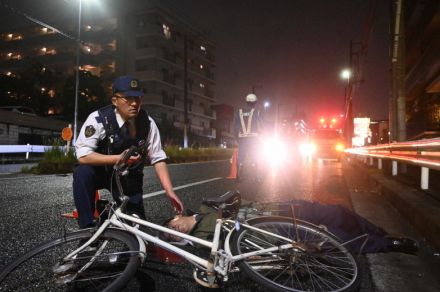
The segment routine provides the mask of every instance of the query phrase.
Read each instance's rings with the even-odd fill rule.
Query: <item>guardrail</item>
[[[429,188],[429,170],[431,169],[440,170],[440,138],[436,138],[405,142],[400,142],[363,147],[346,149],[345,152],[350,154],[364,157],[366,162],[366,158],[369,158],[369,164],[374,166],[374,159],[377,159],[377,165],[379,169],[382,169],[382,159],[392,160],[392,175],[395,176],[398,174],[398,162],[408,164],[416,165],[421,167],[421,172],[420,185],[421,189],[425,190]]]
[[[26,153],[26,160],[29,159],[29,153],[43,153],[54,148],[60,148],[64,151],[66,152],[68,148],[67,146],[54,146],[36,145],[32,145],[28,144],[26,145],[0,145],[0,152],[1,154],[14,153]]]

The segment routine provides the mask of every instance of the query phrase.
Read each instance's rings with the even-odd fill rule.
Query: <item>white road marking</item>
[[[206,183],[222,179],[222,177],[217,177],[215,178],[209,179],[201,181],[175,187],[172,189],[176,190],[183,189],[189,187]],[[163,194],[165,194],[165,191],[163,190],[159,191],[158,191],[146,194],[143,195],[143,198],[148,198]]]

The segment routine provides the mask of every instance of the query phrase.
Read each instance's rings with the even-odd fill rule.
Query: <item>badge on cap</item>
[[[93,136],[96,131],[96,129],[91,125],[90,125],[85,128],[85,132],[84,133],[86,138],[88,138],[92,136]]]
[[[132,80],[130,84],[132,88],[137,88],[138,87],[138,83],[137,80]]]

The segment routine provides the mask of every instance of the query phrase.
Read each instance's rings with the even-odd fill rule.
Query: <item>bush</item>
[[[224,159],[229,159],[232,154],[232,149],[212,148],[196,148],[198,149],[190,148],[182,148],[178,146],[170,146],[165,148],[165,151],[168,157],[168,161],[171,163],[189,162],[198,161],[219,160]]]
[[[22,172],[31,173],[43,174],[47,174],[68,173],[73,171],[73,167],[77,160],[74,152],[71,148],[66,154],[61,147],[54,147],[51,149],[46,151],[43,156],[42,160],[38,162],[38,165],[30,169],[26,167],[22,168]]]
[[[22,167],[22,172],[26,173],[47,174],[68,173],[73,171],[73,167],[77,160],[74,151],[69,149],[67,156],[61,147],[54,147],[53,148],[45,152],[43,156],[43,160],[39,161],[37,166],[31,168],[27,167]],[[182,148],[178,146],[170,146],[165,148],[169,163],[178,163],[200,161],[204,161],[228,159],[232,156],[232,149],[212,148],[199,148],[195,149],[191,148]]]

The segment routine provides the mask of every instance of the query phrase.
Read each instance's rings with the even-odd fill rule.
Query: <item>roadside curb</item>
[[[373,180],[380,188],[380,192],[414,227],[422,235],[436,248],[440,248],[440,202],[434,199],[425,193],[409,186],[404,185],[390,178],[388,178],[383,174],[381,170],[369,168],[358,163],[351,163],[351,165],[361,169],[368,175],[369,179]]]

